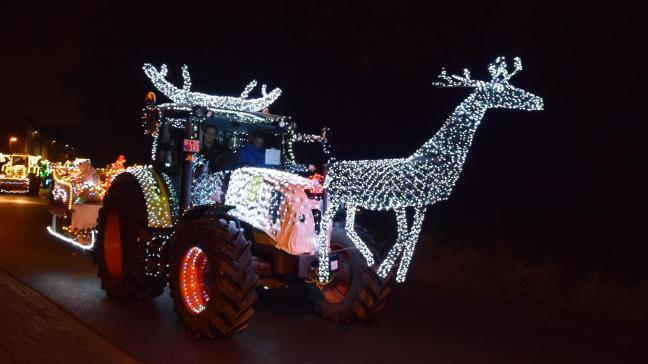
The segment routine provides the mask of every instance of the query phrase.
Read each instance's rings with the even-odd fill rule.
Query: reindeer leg
[[[355,222],[356,206],[347,206],[346,217],[346,223],[345,228],[347,234],[364,257],[368,266],[372,266],[374,263],[373,255],[367,246],[355,231]]]
[[[324,214],[321,221],[320,232],[318,239],[318,260],[319,264],[318,271],[319,283],[326,283],[329,278],[329,257],[328,253],[329,249],[328,239],[328,229],[337,210],[337,204],[331,203],[331,206]]]
[[[398,282],[404,282],[411,260],[420,232],[423,219],[425,214],[426,208],[416,208],[412,226],[408,230],[404,249],[397,273],[396,280]]]
[[[395,264],[401,252],[406,241],[407,235],[406,212],[405,208],[398,208],[393,210],[395,210],[397,222],[397,228],[398,232],[396,242],[389,252],[387,256],[380,265],[377,273],[382,279],[386,278]]]

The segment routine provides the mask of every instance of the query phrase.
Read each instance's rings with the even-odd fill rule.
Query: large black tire
[[[143,193],[136,178],[128,173],[122,173],[115,178],[105,196],[98,217],[98,235],[94,250],[94,259],[97,266],[102,288],[106,291],[109,298],[117,300],[145,300],[154,298],[162,294],[166,282],[164,277],[148,274],[146,268],[146,243],[151,237],[148,227],[146,205]]]
[[[340,256],[339,271],[335,273],[331,282],[323,287],[310,286],[311,296],[316,312],[326,319],[338,323],[349,323],[366,321],[383,308],[391,290],[392,276],[382,279],[377,275],[373,267],[367,267],[364,258],[347,235],[343,223],[335,223],[333,227],[331,238],[332,255],[336,253]],[[371,249],[375,245],[373,238],[366,230],[357,225],[356,232]]]
[[[254,313],[252,306],[257,297],[255,287],[258,279],[251,250],[251,244],[245,237],[239,221],[223,213],[210,214],[186,223],[181,223],[173,237],[172,244],[173,255],[170,282],[170,291],[175,310],[191,336],[207,338],[227,336],[247,328],[247,323]],[[187,271],[196,271],[198,275],[187,275]]]

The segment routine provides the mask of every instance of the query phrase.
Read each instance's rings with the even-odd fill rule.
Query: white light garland
[[[239,97],[215,96],[197,92],[190,91],[191,83],[190,74],[186,65],[182,66],[183,85],[180,89],[165,79],[168,73],[167,66],[163,64],[159,70],[153,65],[146,63],[143,67],[144,71],[156,88],[175,103],[189,105],[199,105],[211,108],[253,112],[260,111],[269,106],[281,95],[281,89],[276,88],[269,93],[266,92],[266,85],[262,85],[261,89],[262,97],[254,99],[248,99],[250,93],[256,85],[255,79],[247,85]]]
[[[490,81],[472,80],[468,70],[464,70],[462,76],[455,75],[449,76],[443,69],[439,77],[441,81],[433,84],[440,87],[471,87],[475,90],[457,107],[438,132],[416,152],[408,158],[336,162],[331,165],[325,180],[325,187],[329,194],[331,207],[325,212],[319,239],[319,280],[323,283],[329,281],[327,231],[336,212],[345,203],[347,211],[347,232],[370,266],[374,264],[374,258],[367,246],[352,229],[357,207],[372,210],[395,210],[398,228],[397,241],[378,268],[378,274],[384,279],[401,258],[396,277],[397,282],[404,282],[420,231],[426,207],[448,198],[458,178],[478,125],[488,109],[501,108],[524,110],[542,110],[543,102],[541,98],[509,84],[509,79],[523,68],[520,58],[515,58],[513,72],[508,73],[505,57],[498,57],[488,68],[491,77]],[[414,218],[411,224],[407,224],[406,207],[414,208]]]

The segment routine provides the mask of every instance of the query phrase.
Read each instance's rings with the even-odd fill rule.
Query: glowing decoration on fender
[[[182,66],[183,85],[182,88],[178,88],[165,79],[168,72],[167,66],[163,64],[158,72],[156,67],[147,63],[143,66],[144,73],[149,77],[156,88],[174,102],[179,104],[194,105],[200,105],[206,107],[220,109],[254,112],[260,111],[269,106],[281,95],[281,89],[276,88],[269,93],[266,92],[266,85],[261,86],[262,97],[254,99],[248,99],[250,92],[258,85],[256,80],[251,81],[244,89],[240,97],[214,96],[202,93],[190,91],[191,85],[191,80],[187,65]]]
[[[145,167],[128,167],[126,171],[120,173],[130,173],[137,179],[143,192],[146,203],[149,227],[164,228],[172,227],[173,223],[172,214],[167,195],[161,180],[150,165]]]
[[[318,247],[319,261],[318,273],[320,282],[328,282],[329,270],[327,233],[334,215],[342,204],[346,204],[347,214],[347,233],[371,267],[374,263],[374,257],[366,245],[353,230],[356,207],[372,210],[394,210],[396,214],[398,235],[396,242],[378,268],[378,274],[384,279],[399,261],[396,277],[397,282],[404,282],[420,231],[426,207],[448,198],[459,176],[477,127],[488,109],[501,108],[531,111],[543,109],[543,102],[541,98],[509,84],[509,79],[523,68],[520,58],[514,58],[514,72],[508,73],[505,57],[499,57],[487,67],[491,76],[491,81],[472,80],[467,69],[462,76],[455,75],[449,76],[444,69],[439,76],[440,81],[433,84],[439,87],[471,87],[475,90],[458,106],[436,134],[410,157],[394,159],[354,161],[343,161],[332,164],[326,177],[324,186],[328,191],[331,203],[323,218]],[[414,208],[413,223],[407,224],[406,207]]]

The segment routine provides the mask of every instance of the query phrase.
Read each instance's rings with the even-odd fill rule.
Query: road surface
[[[324,321],[312,314],[303,291],[292,289],[261,297],[255,306],[256,314],[245,331],[226,339],[202,340],[189,337],[174,313],[168,293],[150,302],[138,303],[116,303],[107,299],[100,287],[92,261],[88,255],[49,236],[44,228],[50,219],[45,206],[40,199],[14,196],[0,196],[0,268],[35,290],[135,359],[145,363],[201,362],[222,363],[561,363],[599,363],[648,362],[648,348],[635,327],[625,332],[626,325],[609,323],[603,325],[562,313],[484,299],[469,299],[442,295],[415,282],[397,287],[384,310],[371,323],[346,326],[341,326]]]

